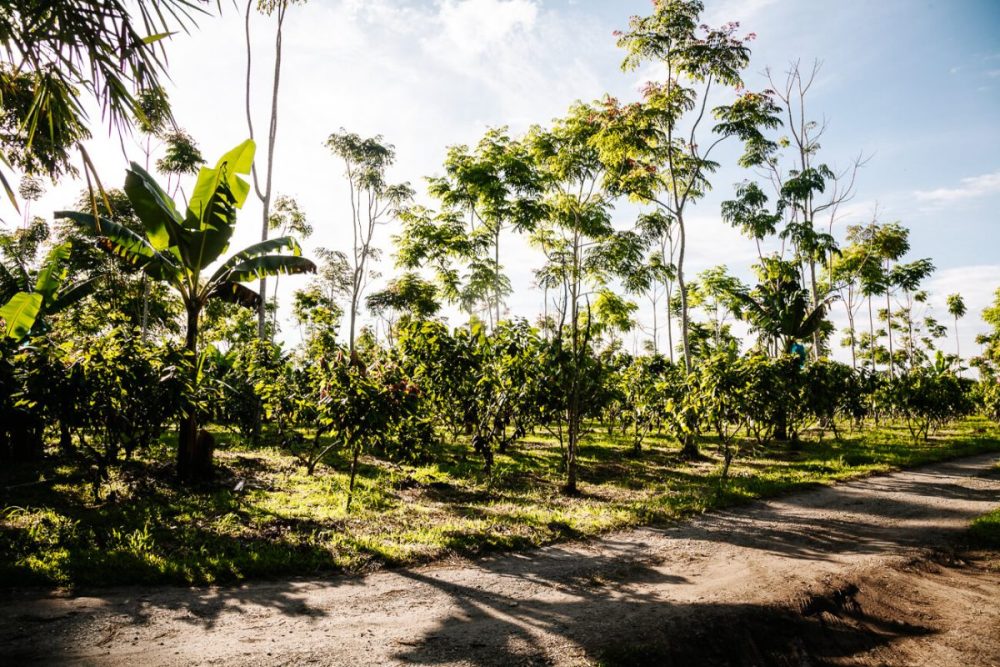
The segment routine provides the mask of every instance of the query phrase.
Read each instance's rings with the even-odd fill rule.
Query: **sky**
[[[340,127],[367,136],[379,134],[397,149],[391,180],[410,182],[426,204],[425,177],[439,175],[448,145],[475,143],[489,127],[508,126],[514,135],[562,115],[575,100],[591,101],[609,93],[627,101],[638,98],[637,87],[657,70],[624,71],[612,31],[626,27],[629,15],[649,13],[649,0],[314,0],[291,7],[286,20],[275,173],[275,192],[295,197],[317,231],[303,245],[349,251],[350,207],[341,167],[322,143]],[[943,299],[956,291],[964,296],[970,313],[959,325],[962,352],[975,351],[974,336],[986,328],[978,315],[1000,283],[1000,6],[996,0],[844,0],[838,1],[706,0],[704,22],[715,25],[735,20],[757,35],[745,80],[750,90],[767,87],[766,68],[782,79],[792,61],[822,64],[807,103],[807,116],[827,124],[819,160],[839,170],[859,154],[869,158],[858,175],[856,195],[842,210],[834,231],[841,239],[849,224],[897,220],[911,229],[911,259],[930,257],[938,268],[927,284],[932,315],[949,322]],[[248,136],[243,105],[245,62],[242,9],[223,1],[221,14],[199,18],[197,28],[168,40],[169,92],[178,124],[194,136],[209,162]],[[713,178],[713,191],[695,208],[690,219],[689,275],[720,263],[748,279],[755,246],[720,221],[719,203],[733,195],[733,184],[755,175],[735,167],[735,146]],[[511,314],[532,317],[541,310],[542,296],[531,284],[541,257],[518,239],[505,239],[502,259],[516,290],[508,303]],[[274,20],[256,15],[252,21],[252,101],[257,130],[266,125],[273,52]],[[87,144],[106,186],[120,186],[128,160],[142,157],[137,142],[108,134],[94,110],[95,137]],[[31,213],[44,215],[73,203],[82,185],[66,181],[51,188]],[[252,198],[243,209],[233,250],[259,236],[260,205]],[[397,228],[390,224],[377,240],[387,251],[380,272],[392,275],[390,238]],[[615,213],[619,228],[632,224],[636,208],[622,205]],[[281,280],[283,291],[305,286],[306,277]],[[284,324],[286,340],[298,339],[291,321]],[[842,306],[834,305],[835,319],[843,323]]]

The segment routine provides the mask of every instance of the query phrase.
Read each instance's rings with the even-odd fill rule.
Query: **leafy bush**
[[[887,384],[886,396],[895,415],[904,420],[915,442],[920,440],[927,441],[931,429],[937,429],[949,422],[970,412],[972,406],[971,399],[957,376],[949,370],[944,370],[930,366],[917,366],[895,377]]]

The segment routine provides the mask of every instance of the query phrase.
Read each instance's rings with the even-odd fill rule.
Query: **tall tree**
[[[181,215],[166,193],[144,169],[134,162],[127,173],[125,191],[144,228],[144,234],[140,234],[110,220],[85,213],[68,211],[58,212],[56,217],[69,219],[102,240],[101,248],[140,269],[155,280],[167,283],[180,295],[186,312],[186,345],[193,373],[191,386],[197,385],[199,318],[209,299],[222,299],[253,308],[257,308],[263,297],[241,284],[270,274],[315,272],[315,264],[301,256],[299,244],[290,237],[277,238],[252,245],[230,256],[208,278],[202,275],[226,251],[235,227],[236,214],[249,193],[249,186],[238,174],[249,174],[254,152],[254,143],[249,139],[223,156],[213,169],[203,168],[200,172],[185,214]],[[179,433],[177,472],[181,480],[206,476],[211,470],[211,451],[199,436],[197,407],[189,395]],[[292,256],[281,254],[285,249],[293,252]]]
[[[266,16],[275,18],[274,59],[267,139],[267,155],[263,178],[259,177],[256,162],[252,167],[252,173],[254,190],[262,205],[262,222],[261,241],[267,241],[271,227],[271,207],[273,192],[273,178],[274,158],[278,124],[278,107],[283,51],[283,28],[289,5],[305,2],[302,0],[247,0],[244,16],[244,27],[246,52],[245,103],[246,119],[251,140],[255,139],[253,116],[251,108],[251,77],[252,71],[251,20],[252,10],[255,5],[258,12]],[[266,277],[260,277],[259,294],[263,297],[258,307],[258,337],[264,339],[267,331],[266,322]]]
[[[547,186],[543,203],[546,213],[533,232],[532,241],[544,254],[546,263],[538,273],[538,280],[553,297],[557,321],[550,348],[551,392],[559,398],[553,411],[558,429],[557,436],[564,451],[567,475],[566,490],[575,494],[577,486],[577,456],[583,420],[588,402],[593,400],[599,378],[593,366],[592,340],[596,318],[592,306],[600,296],[606,303],[617,298],[608,288],[609,279],[638,271],[646,249],[641,236],[633,231],[615,231],[610,216],[612,200],[605,188],[607,170],[593,141],[600,127],[595,121],[597,109],[591,105],[577,104],[548,131],[536,127],[529,133],[528,140]]]
[[[958,326],[958,320],[966,315],[967,312],[966,305],[962,296],[959,292],[947,296],[946,304],[949,314],[953,317],[954,323],[954,330],[956,350],[956,357],[961,363],[961,357]]]
[[[390,144],[385,143],[381,135],[363,139],[359,135],[342,130],[338,133],[331,134],[325,144],[344,163],[344,174],[348,180],[352,220],[353,250],[351,257],[352,272],[349,308],[349,347],[352,353],[355,349],[356,322],[362,295],[371,275],[371,263],[379,258],[380,252],[373,242],[376,229],[396,217],[403,206],[412,199],[413,192],[408,183],[398,184],[388,184],[385,174],[395,161],[395,148]]]
[[[821,63],[816,60],[807,72],[798,60],[790,64],[782,82],[769,67],[766,72],[770,85],[785,111],[785,128],[789,134],[778,139],[779,146],[787,150],[767,160],[768,175],[776,193],[780,196],[785,217],[785,227],[781,234],[782,239],[790,241],[815,307],[830,289],[831,285],[820,285],[818,268],[826,267],[826,277],[838,248],[834,238],[834,228],[841,206],[853,198],[858,172],[867,160],[860,154],[845,168],[838,171],[819,160],[821,141],[827,130],[827,123],[813,120],[807,111],[808,96],[821,70]],[[813,355],[818,358],[821,347],[818,331],[813,340]]]
[[[663,79],[646,84],[643,102],[624,106],[609,97],[601,114],[604,129],[598,143],[613,175],[613,190],[658,207],[677,228],[678,249],[676,265],[681,307],[681,334],[685,368],[691,370],[691,356],[688,343],[689,317],[684,268],[687,246],[687,218],[690,207],[711,187],[707,177],[719,167],[713,159],[717,147],[727,138],[738,137],[746,147],[738,162],[743,166],[761,165],[777,147],[763,136],[762,128],[775,128],[779,123],[776,106],[768,93],[745,92],[740,74],[749,64],[750,50],[747,44],[754,36],[737,37],[738,24],[731,23],[715,30],[699,23],[703,5],[699,0],[655,0],[652,16],[631,18],[628,31],[620,34],[618,44],[628,52],[622,67],[631,71],[651,61],[664,67]],[[718,93],[727,91],[732,100],[708,112],[709,100],[719,100]],[[709,115],[717,122],[707,129]]]
[[[510,228],[522,233],[532,229],[542,212],[539,202],[542,185],[528,149],[523,142],[512,141],[505,128],[489,130],[473,149],[463,146],[454,146],[449,149],[445,162],[445,173],[443,177],[429,179],[429,193],[441,202],[444,211],[456,213],[466,220],[466,227],[460,253],[453,253],[466,264],[468,271],[466,300],[474,303],[480,301],[492,326],[500,322],[504,299],[510,294],[510,284],[500,260],[502,234]]]
[[[848,226],[847,239],[848,243],[834,259],[828,270],[828,281],[832,290],[837,292],[843,304],[848,321],[844,344],[851,348],[852,368],[857,369],[859,337],[857,323],[858,312],[866,300],[870,303],[873,288],[883,282],[881,264],[870,241],[867,227],[860,225]],[[874,317],[870,321],[870,341],[874,344]]]

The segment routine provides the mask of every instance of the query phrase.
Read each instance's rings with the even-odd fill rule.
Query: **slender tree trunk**
[[[360,451],[360,446],[356,445],[352,447],[353,452],[352,461],[350,472],[349,491],[346,503],[346,511],[349,512],[352,504],[356,477],[357,467]]]
[[[149,307],[150,289],[148,277],[145,273],[142,278],[143,298],[143,306],[141,320],[141,340],[145,342],[147,339],[149,312]]]
[[[875,338],[874,321],[872,301],[872,294],[867,295],[870,332],[870,349],[869,353],[871,364],[871,370],[875,372],[876,366],[876,358],[875,353],[877,340],[876,342]]]
[[[683,271],[683,266],[686,248],[686,232],[682,215],[677,215],[677,221],[680,235],[677,269],[677,280],[680,293],[681,307],[682,348],[683,352],[685,371],[690,373],[692,365],[690,356],[689,339],[689,321],[688,302]]]
[[[270,121],[268,130],[267,163],[264,188],[260,188],[256,178],[256,166],[253,167],[255,186],[258,196],[262,203],[262,228],[261,241],[267,241],[269,232],[270,207],[272,195],[273,169],[278,117],[277,113],[282,59],[283,23],[288,0],[279,0],[276,8],[277,16],[277,27],[275,37],[275,58],[272,85]],[[245,93],[247,119],[251,137],[253,139],[253,127],[250,109],[251,50],[249,21],[253,0],[248,0],[245,18],[245,28],[247,55],[246,89]],[[265,339],[267,330],[266,324],[267,290],[266,278],[261,278],[259,285],[259,292],[261,296],[261,302],[258,312],[258,338]]]
[[[891,300],[888,288],[886,291],[887,315],[887,329],[888,339],[889,361],[889,372],[890,378],[894,378],[894,353],[893,348]]]
[[[814,259],[810,259],[810,278],[812,301],[812,306],[814,309],[818,307],[818,289],[816,279],[816,263]],[[820,343],[819,332],[815,331],[812,336],[813,340],[813,359],[817,361],[820,357]]]
[[[956,341],[956,356],[959,363],[961,363],[960,344],[959,340],[958,321],[958,317],[957,314],[954,318],[954,329]]]
[[[177,461],[177,474],[179,479],[183,481],[189,481],[196,478],[197,474],[194,468],[194,458],[198,433],[198,421],[195,407],[191,401],[185,406],[186,414],[182,419],[179,429],[179,437]],[[199,318],[199,311],[196,306],[188,305],[187,310],[186,351],[188,352],[192,375],[191,380],[193,386],[197,381],[197,345]]]
[[[668,338],[669,358],[672,365],[675,362],[672,326],[672,285],[667,291],[667,334]]]

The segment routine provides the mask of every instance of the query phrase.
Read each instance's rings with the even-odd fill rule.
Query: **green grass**
[[[994,510],[978,517],[971,522],[969,533],[969,539],[970,545],[974,548],[1000,550],[1000,507]]]
[[[641,456],[630,456],[628,440],[596,429],[582,442],[580,494],[572,498],[561,493],[560,454],[555,443],[539,435],[526,438],[507,455],[498,456],[491,484],[481,474],[481,462],[461,443],[443,449],[433,465],[404,466],[369,457],[363,458],[352,513],[345,512],[348,460],[335,453],[310,477],[296,459],[274,449],[250,449],[219,433],[219,483],[195,490],[175,485],[171,477],[171,447],[165,444],[116,470],[95,502],[89,471],[57,460],[0,470],[0,587],[31,584],[67,586],[131,583],[204,583],[337,572],[366,572],[385,566],[421,563],[450,556],[464,556],[531,547],[638,525],[662,525],[701,511],[842,480],[955,457],[1000,450],[1000,433],[984,420],[970,419],[915,446],[904,427],[885,427],[839,440],[808,438],[798,451],[779,444],[748,452],[735,462],[725,491],[718,488],[720,460],[711,441],[704,442],[705,459],[689,463],[678,458],[676,444],[666,438],[650,437]],[[231,490],[237,479],[247,480],[243,494]]]

